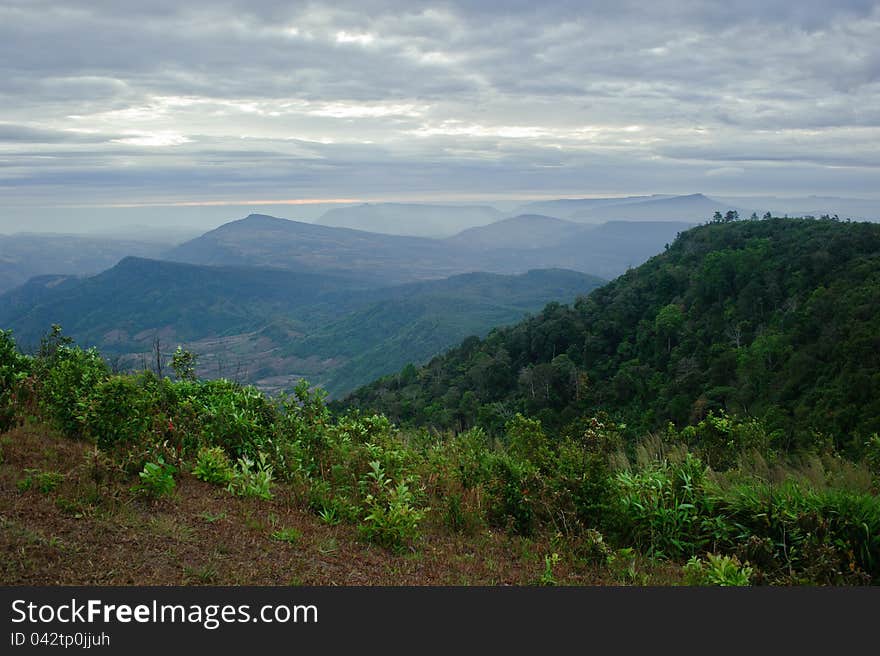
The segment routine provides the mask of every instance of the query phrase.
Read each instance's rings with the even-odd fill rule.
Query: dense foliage
[[[630,437],[663,428],[669,420],[680,426],[696,423],[718,410],[761,420],[775,445],[784,450],[836,447],[858,457],[872,434],[880,431],[880,231],[880,224],[801,219],[731,220],[727,218],[684,232],[666,251],[569,306],[551,302],[540,314],[511,327],[494,330],[483,340],[472,338],[420,368],[407,368],[355,392],[345,405],[383,413],[402,424],[462,430],[476,424],[497,435],[516,412],[541,419],[546,427],[572,435],[580,431],[580,418],[604,410],[625,426]]]

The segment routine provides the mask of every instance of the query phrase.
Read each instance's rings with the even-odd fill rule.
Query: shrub
[[[64,433],[72,437],[80,437],[83,432],[88,399],[100,382],[106,378],[109,372],[107,365],[95,349],[84,349],[64,343],[53,350],[51,359],[38,361],[40,385],[38,396],[41,408],[52,422]]]
[[[220,446],[233,458],[257,459],[261,453],[268,454],[274,451],[272,439],[277,418],[276,410],[263,393],[251,386],[243,387],[231,381],[221,379],[207,382],[196,387],[196,397],[192,400],[197,406],[196,411],[201,419],[201,430],[207,446]]]
[[[534,500],[540,481],[537,470],[531,463],[521,461],[507,454],[501,453],[493,457],[491,468],[491,478],[486,486],[490,502],[489,517],[496,525],[506,526],[520,535],[531,535],[535,522]]]
[[[725,522],[715,525],[706,522],[707,518],[713,517],[712,498],[705,488],[707,468],[693,454],[688,454],[683,462],[675,464],[665,462],[640,472],[621,472],[616,475],[617,501],[613,509],[617,533],[623,542],[646,550],[648,555],[674,558],[693,555],[712,540],[723,540],[732,528]]]
[[[369,540],[398,552],[403,551],[411,541],[417,537],[419,524],[423,519],[428,509],[416,507],[416,499],[410,487],[412,480],[400,481],[396,486],[386,475],[381,463],[373,460],[370,464],[371,470],[365,477],[370,480],[372,491],[365,496],[365,513],[360,526],[361,533]]]
[[[31,359],[18,353],[11,331],[0,330],[0,433],[4,432],[12,427],[16,422],[16,416],[19,388],[22,381],[29,373],[31,368]]]
[[[527,418],[518,413],[504,426],[508,443],[508,452],[517,459],[530,462],[540,469],[545,469],[550,465],[551,453],[549,441],[543,429],[540,421]]]
[[[865,577],[880,578],[880,500],[874,495],[834,489],[818,491],[794,482],[773,486],[753,483],[736,486],[724,492],[718,502],[720,512],[724,512],[737,527],[741,535],[754,537],[773,550],[765,559],[765,573],[771,582],[848,584],[864,582]]]
[[[764,424],[755,419],[742,419],[728,415],[723,411],[709,411],[708,415],[695,426],[688,426],[682,430],[681,437],[692,447],[696,448],[713,469],[720,471],[732,468],[737,462],[738,457],[745,452],[757,452],[766,460],[772,460],[775,454],[773,447],[776,437],[768,432]]]
[[[150,428],[155,412],[144,378],[127,375],[116,375],[98,383],[89,396],[83,416],[83,425],[85,434],[95,440],[101,449],[108,451],[118,446],[135,444],[143,441]]]
[[[133,489],[153,498],[159,498],[172,495],[176,487],[174,476],[176,472],[176,468],[171,465],[166,463],[160,458],[157,463],[150,462],[146,463],[143,470],[138,474],[142,482]]]
[[[601,526],[606,523],[607,514],[612,501],[612,487],[611,476],[606,460],[606,456],[599,452],[590,451],[571,440],[566,440],[559,447],[547,485],[550,493],[549,503],[557,530],[567,533],[587,527]]]
[[[197,356],[178,345],[172,357],[171,365],[178,380],[189,380],[191,381],[196,379],[195,368],[196,368]]]
[[[233,478],[235,474],[233,467],[228,457],[221,447],[204,447],[199,450],[197,462],[192,474],[201,480],[209,483],[223,485],[228,485]]]
[[[701,559],[696,556],[692,556],[684,567],[687,583],[694,586],[749,586],[753,570],[748,564],[741,564],[736,556],[716,555],[708,552],[705,559]]]
[[[234,472],[227,489],[232,493],[238,496],[255,497],[267,500],[272,498],[271,486],[272,480],[272,466],[266,463],[265,457],[261,454],[256,462],[244,456],[238,459]]]

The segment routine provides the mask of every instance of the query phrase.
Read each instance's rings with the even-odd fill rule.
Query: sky
[[[880,197],[880,2],[860,0],[739,1],[449,2],[375,1],[298,3],[285,0],[91,1],[0,0],[0,232],[62,225],[67,215],[88,223],[90,216],[180,217],[187,211],[216,214],[245,207],[287,207],[289,217],[311,209],[303,204],[387,200],[469,201],[662,193]]]

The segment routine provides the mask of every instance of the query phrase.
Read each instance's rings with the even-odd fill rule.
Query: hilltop
[[[669,420],[680,426],[701,420],[711,411],[723,410],[764,419],[788,446],[832,440],[839,446],[855,449],[880,427],[880,347],[876,339],[880,298],[880,224],[819,220],[773,219],[709,224],[686,231],[662,253],[570,306],[550,304],[539,314],[515,326],[493,331],[485,340],[469,340],[419,369],[416,376],[389,376],[359,390],[345,401],[349,406],[384,412],[396,420],[417,425],[459,427],[477,424],[493,429],[517,411],[541,418],[547,425],[563,427],[583,415],[602,410],[626,423],[633,434],[662,428]]]

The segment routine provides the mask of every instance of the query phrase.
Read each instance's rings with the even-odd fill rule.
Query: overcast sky
[[[297,3],[286,0],[122,1],[0,0],[0,232],[15,227],[36,208],[63,205],[133,205],[346,199],[476,199],[674,193],[878,196],[880,185],[880,2],[863,0],[608,2],[368,2]]]

